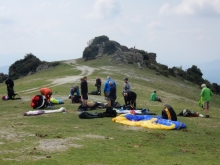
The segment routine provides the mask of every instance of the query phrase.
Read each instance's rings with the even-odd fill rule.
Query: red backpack
[[[46,100],[45,96],[41,95],[36,95],[32,97],[31,101],[30,106],[34,108],[32,109],[42,109],[48,106],[48,104]]]

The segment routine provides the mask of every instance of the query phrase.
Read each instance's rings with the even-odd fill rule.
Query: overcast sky
[[[91,39],[98,36],[104,35],[108,36],[110,40],[114,40],[129,48],[134,46],[138,49],[144,50],[148,52],[153,52],[157,54],[157,62],[168,65],[169,67],[178,66],[190,66],[209,61],[220,59],[219,52],[220,54],[220,0],[73,0],[39,0],[35,1],[29,0],[0,0],[0,66],[10,65],[17,60],[23,59],[26,54],[32,53],[41,60],[49,61],[66,60],[70,59],[81,58],[84,49],[87,45],[87,42]]]

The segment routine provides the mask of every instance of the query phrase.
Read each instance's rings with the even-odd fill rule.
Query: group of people
[[[114,108],[115,104],[115,100],[117,99],[116,90],[116,84],[114,80],[109,76],[108,75],[106,82],[105,80],[104,88],[103,92],[105,97],[108,102],[108,106],[110,107],[110,106]],[[136,107],[136,103],[137,95],[136,93],[132,91],[130,83],[128,82],[128,78],[124,78],[124,83],[122,89],[122,94],[124,98],[124,105],[127,106],[132,106],[130,107],[134,108]]]
[[[82,102],[82,105],[87,105],[88,95],[88,87],[87,78],[85,75],[81,80],[80,86],[81,92],[81,96],[80,93],[79,86],[75,85],[71,87],[70,92],[69,98],[71,99],[72,103],[77,102],[75,103]],[[115,100],[117,99],[117,93],[116,95],[117,89],[116,82],[109,76],[108,76],[106,81],[105,81],[103,90],[104,96],[108,103],[108,106],[114,108],[115,104]],[[126,106],[132,106],[134,109],[136,106],[137,93],[133,92],[130,84],[128,81],[128,78],[124,78],[124,83],[122,89],[122,94],[124,98],[125,107]],[[200,96],[202,100],[202,106],[205,111],[206,115],[205,117],[209,118],[209,110],[210,104],[209,104],[212,94],[211,90],[207,87],[206,88],[206,84],[202,84],[201,86],[202,90],[201,91]],[[14,91],[14,83],[12,79],[8,78],[5,82],[5,83],[7,87],[8,97],[9,99],[13,99],[16,94]],[[45,96],[47,102],[49,103],[52,95],[52,90],[49,88],[41,88],[40,91],[41,95]],[[101,86],[102,82],[100,78],[96,76],[96,82],[95,86],[97,87],[97,91],[101,96]],[[156,96],[156,91],[155,91],[151,94],[150,99],[152,101],[157,101],[162,102],[160,98]]]
[[[83,77],[81,80],[80,87],[80,91],[78,85],[75,85],[71,87],[69,97],[71,99],[72,103],[76,103],[80,102],[78,100],[80,97],[82,104],[82,105],[86,106],[87,105],[88,95],[88,90],[87,77]],[[115,104],[115,100],[117,99],[117,93],[116,95],[117,89],[116,91],[117,87],[116,82],[109,76],[107,76],[107,78],[105,82],[104,83],[103,91],[105,99],[107,100],[107,105],[114,108]],[[124,101],[126,106],[129,105],[135,107],[136,107],[136,102],[137,94],[131,90],[131,86],[128,82],[128,78],[125,78],[124,81],[123,89],[122,90],[122,94],[124,98]],[[95,85],[97,88],[97,94],[100,95],[101,95],[101,87],[102,83],[101,79],[97,76]],[[81,94],[80,96],[80,92],[81,90]]]

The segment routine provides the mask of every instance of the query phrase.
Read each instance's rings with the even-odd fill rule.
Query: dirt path
[[[76,69],[81,71],[81,74],[76,76],[68,76],[64,77],[51,80],[52,82],[48,84],[44,85],[50,88],[53,87],[64,84],[69,83],[79,82],[80,78],[84,77],[82,76],[87,76],[91,75],[96,68],[88,67],[90,66],[81,65],[77,64],[75,59],[71,59],[71,60],[64,61],[64,63],[74,66],[75,69],[76,67]],[[27,94],[39,91],[39,88],[34,88],[30,89],[21,91],[18,91],[18,93],[22,93]],[[50,81],[49,79],[48,81]]]

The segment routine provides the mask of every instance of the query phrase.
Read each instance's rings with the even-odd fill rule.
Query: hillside
[[[201,117],[193,118],[178,117],[179,121],[183,122],[187,125],[187,129],[174,131],[157,130],[123,125],[112,122],[111,118],[106,118],[87,120],[79,119],[77,109],[80,104],[72,104],[68,98],[70,87],[75,84],[79,85],[81,77],[87,76],[89,91],[95,90],[95,79],[98,75],[104,83],[107,76],[111,76],[117,83],[117,101],[123,105],[123,98],[121,94],[124,76],[128,78],[133,90],[137,93],[137,107],[144,108],[149,108],[150,112],[154,112],[160,115],[165,103],[171,105],[177,113],[187,108],[196,112],[204,113],[197,104],[199,98],[200,90],[199,86],[180,78],[162,76],[157,74],[157,72],[148,68],[141,68],[136,64],[125,65],[112,60],[112,56],[103,56],[102,58],[86,61],[82,59],[69,60],[60,62],[61,64],[43,71],[15,80],[15,91],[23,98],[19,100],[2,101],[0,107],[0,127],[1,147],[0,164],[60,164],[116,164],[120,165],[127,164],[147,164],[149,161],[152,164],[177,164],[218,164],[219,133],[220,109],[219,96],[213,95],[211,103],[210,119],[200,118]],[[46,114],[32,117],[23,116],[24,112],[31,110],[30,103],[31,97],[39,93],[40,87],[50,87],[53,92],[53,96],[64,100],[64,104],[55,106],[55,108],[66,107],[67,113]],[[156,89],[159,97],[162,98],[162,103],[149,101],[150,94]],[[105,102],[103,95],[101,96],[89,95],[89,101],[98,101]],[[5,95],[6,89],[5,84],[0,84],[0,94]],[[89,112],[103,112],[102,109]]]

